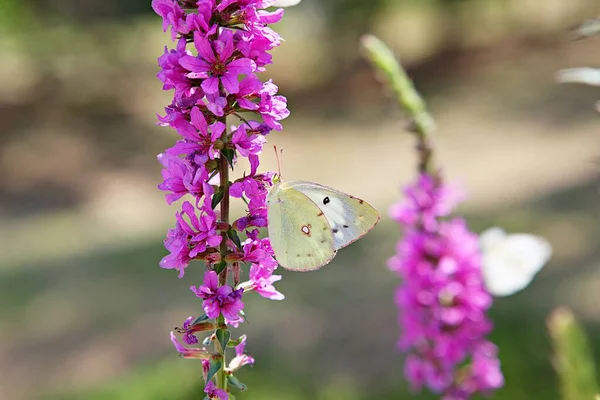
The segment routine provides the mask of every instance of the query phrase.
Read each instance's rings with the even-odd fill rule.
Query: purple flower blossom
[[[238,286],[247,291],[255,291],[262,296],[272,300],[283,300],[285,296],[274,288],[273,284],[281,279],[281,275],[273,275],[273,271],[277,268],[278,264],[274,257],[274,253],[272,249],[268,238],[258,239],[258,229],[247,233],[249,238],[243,244],[244,255],[242,261],[250,264],[249,281],[243,283]]]
[[[234,224],[238,229],[243,230],[251,226],[258,227],[263,227],[267,225],[267,212],[266,201],[268,190],[272,183],[272,174],[264,174],[260,175],[249,176],[233,184],[230,189],[230,196],[237,198],[244,196],[248,199],[248,209],[249,215],[238,220]]]
[[[175,348],[180,353],[181,357],[189,359],[199,359],[206,360],[210,358],[210,354],[203,348],[187,348],[180,343],[173,332],[170,332],[171,341]]]
[[[199,297],[203,299],[203,308],[206,314],[210,318],[217,318],[221,313],[229,322],[236,322],[241,320],[240,311],[242,311],[244,304],[241,300],[243,293],[243,289],[233,289],[230,285],[219,286],[218,277],[215,271],[208,271],[204,277],[204,284],[197,288],[193,286],[189,288]]]
[[[210,94],[206,96],[207,98],[207,109],[217,116],[221,117],[225,115],[225,109],[228,105],[227,97],[219,96],[219,94]]]
[[[256,110],[260,107],[251,99],[257,98],[258,100],[259,92],[263,87],[263,83],[254,75],[249,75],[240,82],[239,89],[235,97],[240,107],[247,110]]]
[[[228,368],[233,372],[237,371],[237,370],[246,365],[252,365],[255,361],[253,357],[245,353],[245,344],[247,339],[246,335],[242,335],[240,343],[235,347],[236,355],[230,362]]]
[[[403,278],[403,283],[396,292],[396,302],[400,309],[399,323],[404,328],[398,345],[401,350],[408,353],[404,373],[414,389],[418,390],[423,386],[429,387],[433,392],[442,394],[448,399],[467,399],[476,392],[487,393],[502,386],[503,380],[494,345],[484,339],[493,326],[485,314],[492,303],[492,299],[485,289],[481,272],[481,257],[477,235],[470,232],[463,219],[438,220],[438,216],[447,216],[451,210],[450,191],[430,176],[422,175],[414,186],[406,190],[408,201],[392,209],[391,214],[406,229],[404,239],[397,246],[397,255],[390,260],[389,267]]]
[[[414,225],[419,222],[424,229],[430,231],[435,229],[437,225],[437,218],[448,216],[456,204],[464,200],[465,194],[454,188],[444,185],[437,184],[436,179],[427,174],[421,174],[416,185],[409,187],[405,189],[405,194],[407,198],[404,202],[400,202],[393,206],[390,211],[390,217],[405,225]]]
[[[213,380],[209,381],[204,390],[204,391],[209,399],[213,399],[228,400],[229,398],[228,394],[225,390],[217,388]]]
[[[190,161],[174,156],[168,154],[162,153],[157,158],[165,168],[162,171],[164,181],[157,188],[171,193],[166,193],[166,200],[169,205],[183,196],[189,193],[198,198],[203,196],[203,183],[208,178],[208,174],[203,166],[198,168],[197,165],[190,163]]]
[[[257,134],[245,124],[241,124],[237,129],[233,130],[233,135],[231,141],[235,147],[239,155],[244,157],[248,157],[251,155],[257,155],[261,153],[263,148],[264,143],[266,143],[266,139],[263,135]]]
[[[171,253],[163,258],[159,264],[162,268],[179,270],[179,278],[183,277],[185,269],[191,260],[208,248],[217,246],[221,243],[222,237],[216,232],[216,216],[210,205],[210,196],[214,190],[206,183],[204,190],[206,195],[204,204],[200,210],[200,216],[196,215],[195,207],[190,202],[183,202],[182,211],[176,214],[177,223],[175,228],[169,231],[165,240],[165,246]]]
[[[225,90],[232,94],[238,93],[239,87],[238,76],[244,74],[251,74],[256,68],[255,62],[248,58],[231,59],[234,51],[233,35],[230,30],[225,29],[221,33],[218,40],[214,42],[214,47],[208,39],[197,32],[194,35],[194,43],[198,52],[198,57],[188,56],[183,56],[179,61],[182,66],[191,72],[187,76],[192,79],[203,79],[201,86],[203,90],[206,94],[216,94],[219,90],[219,84],[222,84]]]
[[[177,2],[173,0],[152,0],[152,9],[160,16],[163,18],[163,30],[165,33],[170,26],[171,28],[171,36],[173,40],[176,38],[177,33],[186,33],[190,31],[186,24],[185,19],[185,14]]]
[[[198,87],[192,85],[192,82],[185,75],[189,72],[179,65],[180,58],[192,54],[186,50],[186,40],[182,38],[178,41],[176,49],[172,50],[168,50],[165,46],[165,54],[157,59],[161,70],[156,76],[163,82],[163,90],[175,89],[175,98],[178,99],[191,96],[200,90]]]
[[[273,300],[282,300],[286,297],[274,288],[273,283],[279,281],[282,277],[279,275],[272,275],[272,271],[260,264],[251,264],[249,276],[251,283],[249,290],[254,290],[263,297]]]
[[[260,92],[259,110],[266,125],[272,129],[279,131],[282,129],[282,125],[278,121],[288,117],[290,113],[287,107],[287,101],[285,97],[276,95],[279,88],[270,81],[264,83],[263,88]]]
[[[169,154],[177,155],[184,154],[195,154],[194,161],[199,165],[203,165],[207,160],[218,158],[219,152],[215,147],[216,142],[221,138],[222,134],[226,127],[224,123],[218,121],[208,126],[205,116],[200,111],[198,107],[193,107],[190,113],[190,123],[182,119],[173,122],[173,126],[177,129],[178,133],[183,137],[183,140],[178,141],[176,145],[166,151]]]
[[[190,316],[184,322],[182,328],[185,332],[183,337],[183,341],[187,344],[191,345],[199,343],[197,338],[194,334],[192,323],[195,319],[194,317]]]
[[[261,239],[258,237],[259,231],[255,229],[255,230],[247,232],[248,238],[242,245],[244,253],[243,258],[244,263],[259,264],[262,268],[272,272],[277,268],[278,264],[274,257],[274,252],[271,247],[270,240],[266,238]]]
[[[255,65],[256,72],[264,72],[265,70],[264,66],[268,65],[272,63],[272,55],[268,52],[272,47],[271,43],[268,38],[258,36],[251,33],[240,32],[236,34],[240,41],[238,43],[238,49],[242,54],[245,57],[252,60]]]

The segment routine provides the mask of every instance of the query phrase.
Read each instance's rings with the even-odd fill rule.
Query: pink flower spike
[[[400,310],[399,321],[402,327],[402,334],[399,343],[400,350],[406,353],[405,376],[416,391],[425,386],[445,399],[469,399],[476,393],[488,394],[504,384],[495,346],[484,339],[491,329],[491,323],[486,314],[493,301],[485,289],[481,269],[481,256],[477,235],[471,233],[463,219],[455,218],[450,220],[440,219],[451,212],[451,191],[437,179],[423,173],[413,185],[404,190],[408,198],[393,209],[393,216],[402,224],[405,234],[397,248],[397,254],[389,260],[389,267],[402,278],[402,285],[397,289],[395,299]]]
[[[157,75],[164,91],[172,91],[173,96],[161,115],[157,115],[157,124],[174,129],[178,135],[177,140],[157,157],[162,166],[162,181],[157,187],[165,192],[166,203],[180,202],[175,218],[174,227],[168,230],[163,243],[168,253],[160,261],[160,268],[177,270],[179,279],[183,277],[189,266],[206,270],[200,285],[189,287],[199,300],[204,313],[200,318],[188,317],[171,335],[171,341],[183,358],[201,358],[206,398],[224,400],[232,397],[212,379],[207,380],[212,360],[218,356],[203,348],[188,347],[204,341],[198,336],[220,328],[216,322],[224,321],[230,330],[245,322],[245,293],[252,291],[267,299],[280,300],[285,297],[274,286],[282,277],[273,273],[278,266],[268,238],[260,238],[258,228],[267,226],[267,194],[273,183],[274,172],[262,172],[259,158],[270,132],[282,129],[281,120],[289,115],[286,98],[277,94],[279,88],[270,81],[263,83],[256,74],[265,71],[265,66],[272,62],[271,50],[282,42],[282,37],[267,25],[280,21],[284,10],[271,8],[276,0],[152,0],[152,8],[162,18],[163,30],[169,31],[176,44],[165,49],[158,59],[159,71]],[[254,362],[252,357],[244,353],[246,337],[242,337],[235,356],[223,371],[228,374]],[[240,179],[233,170],[227,197],[223,197],[221,181],[226,173],[225,168],[234,170],[245,157],[250,166]],[[242,198],[248,208],[237,219],[221,218],[233,210],[228,207],[230,201],[241,203]],[[238,116],[243,123],[230,127],[224,123],[231,115]],[[217,273],[223,266],[229,272],[225,283]],[[225,258],[220,245],[228,250]],[[239,116],[238,112],[247,112],[248,116]],[[246,273],[249,278],[240,283]]]

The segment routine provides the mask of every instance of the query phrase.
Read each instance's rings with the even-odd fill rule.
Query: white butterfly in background
[[[515,293],[527,287],[535,276],[548,261],[552,253],[552,248],[547,240],[539,236],[524,233],[508,234],[498,227],[493,227],[481,233],[480,238],[480,244],[483,254],[483,277],[488,292],[496,296],[507,296]]]
[[[275,2],[271,5],[274,7],[289,7],[294,6],[300,3],[301,0],[275,0]]]

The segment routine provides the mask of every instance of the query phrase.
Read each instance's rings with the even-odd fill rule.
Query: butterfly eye
[[[329,203],[330,201],[329,197],[325,197],[323,200],[323,204],[325,205]]]

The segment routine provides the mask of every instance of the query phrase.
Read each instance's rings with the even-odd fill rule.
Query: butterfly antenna
[[[283,157],[283,149],[279,150],[279,152],[275,144],[274,147],[274,149],[278,167],[278,173],[281,180],[283,180],[283,178],[281,170],[281,161]]]

